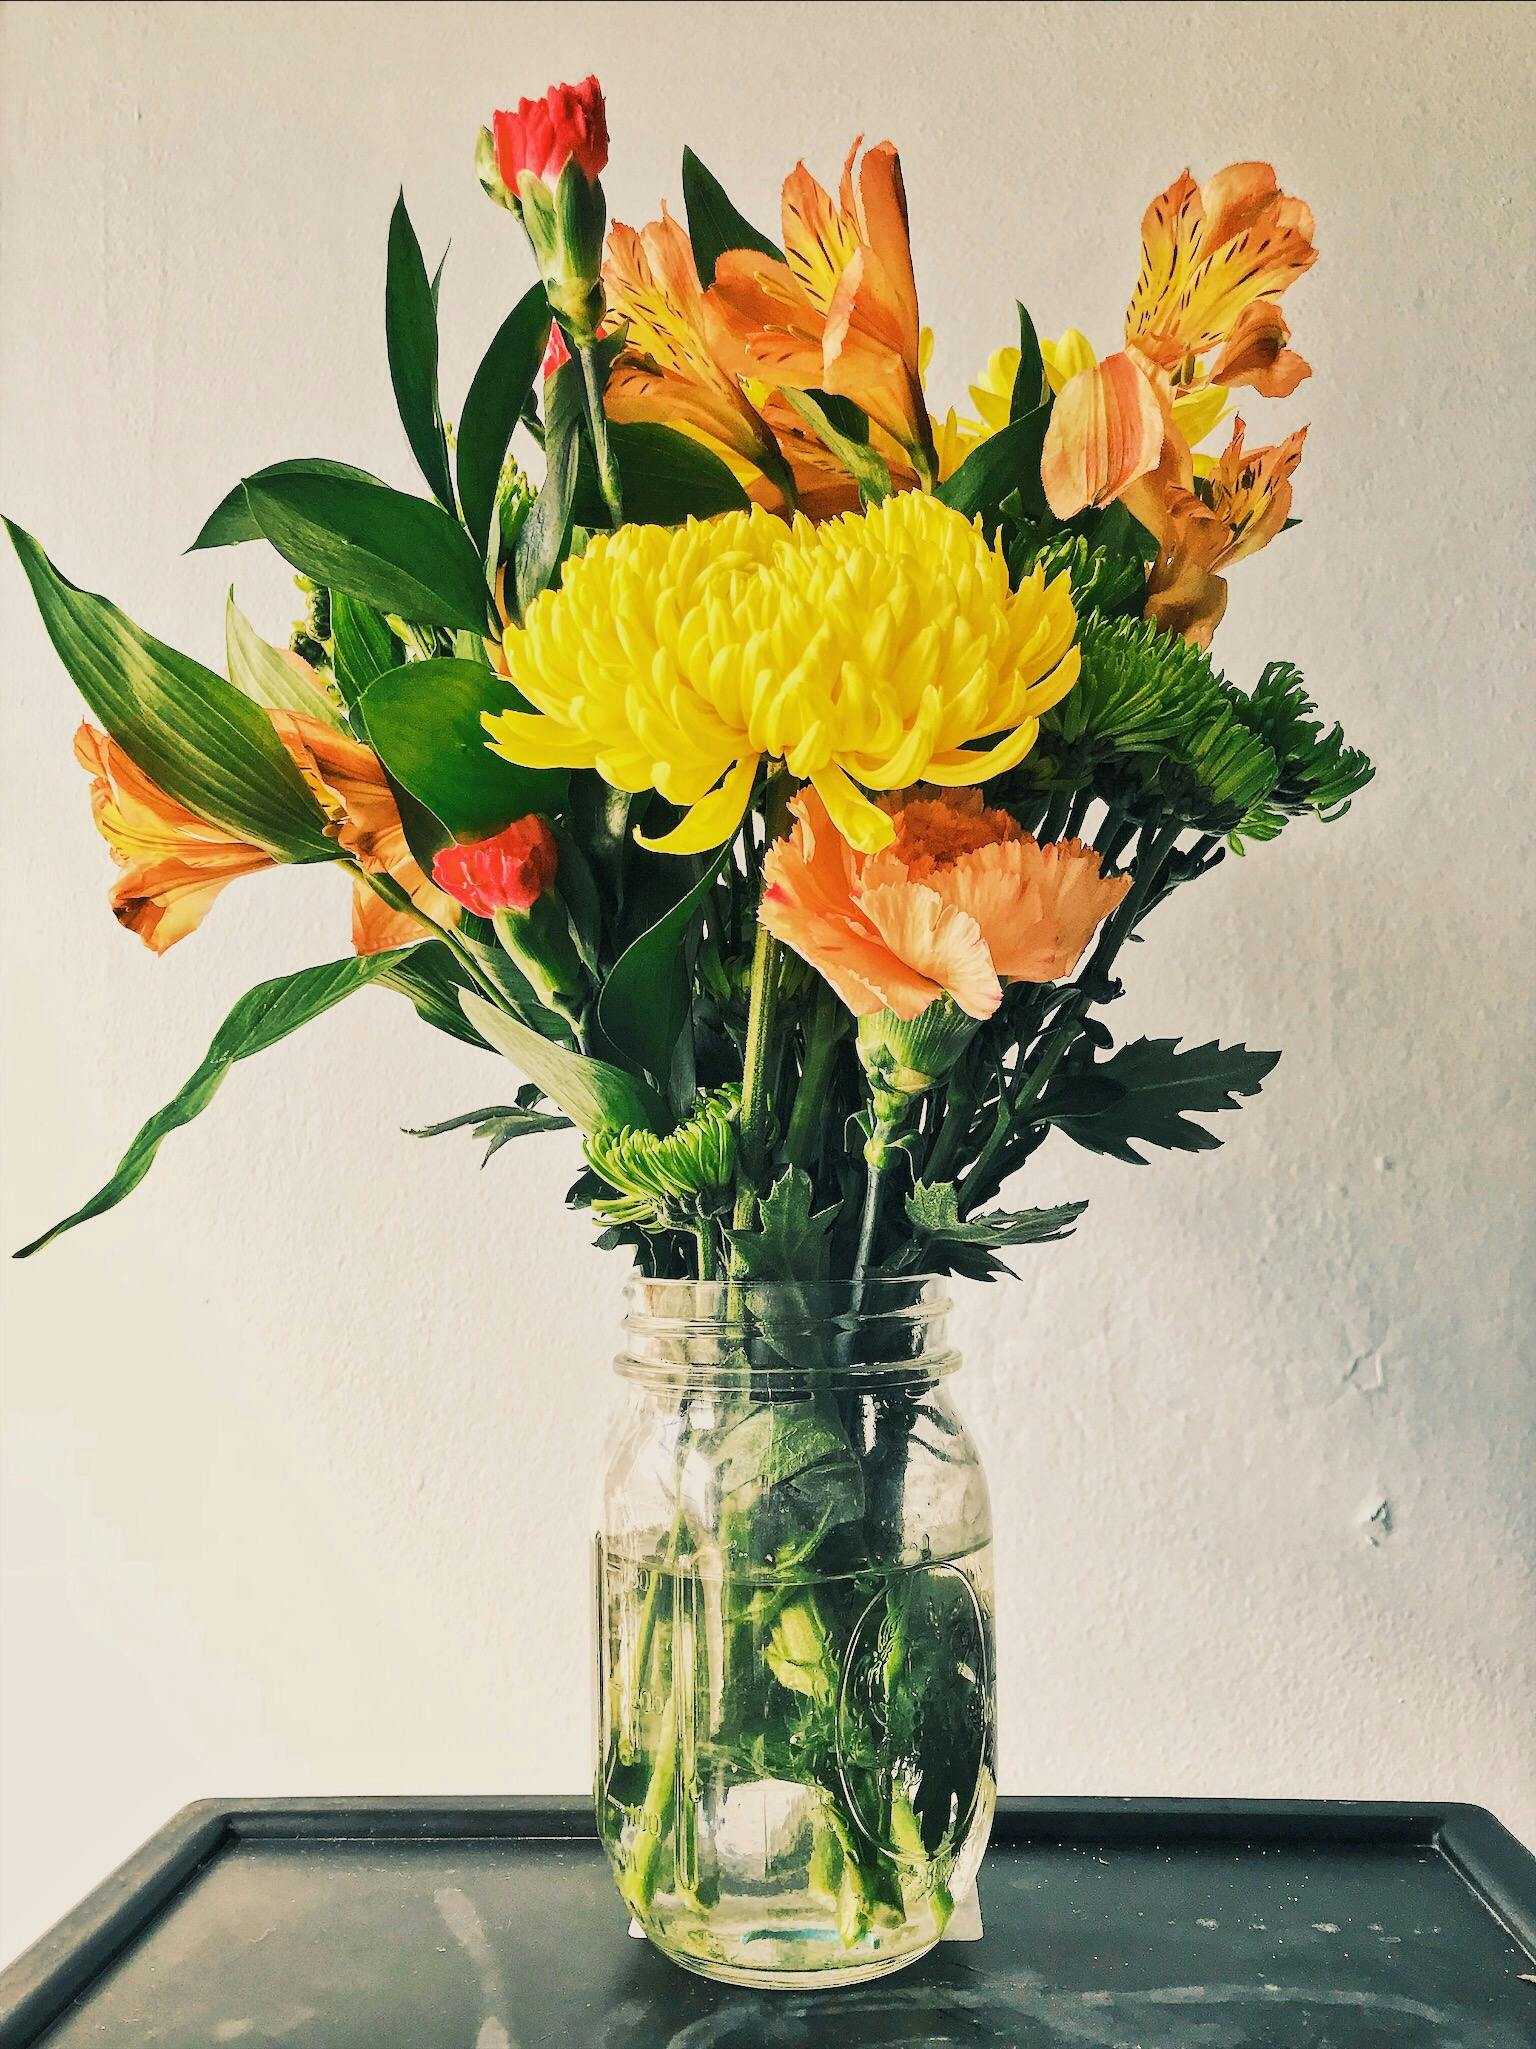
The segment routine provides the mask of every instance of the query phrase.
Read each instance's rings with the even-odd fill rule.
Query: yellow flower
[[[900,493],[864,514],[786,525],[759,509],[672,529],[632,526],[597,538],[567,570],[561,590],[542,594],[504,640],[509,677],[535,710],[485,715],[494,751],[522,766],[594,768],[617,789],[654,790],[687,812],[675,831],[647,844],[672,853],[698,853],[732,836],[750,800],[760,761],[779,762],[815,788],[844,838],[867,853],[891,843],[892,821],[864,792],[895,790],[919,781],[956,787],[980,782],[1017,764],[1034,744],[1040,715],[1077,680],[1076,622],[1065,574],[1049,585],[1038,571],[1013,592],[1004,560],[970,521],[923,493]]]

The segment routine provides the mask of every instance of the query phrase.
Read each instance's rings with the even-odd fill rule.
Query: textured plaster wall
[[[1161,914],[1117,1024],[1286,1049],[1263,1099],[1223,1123],[1224,1150],[1134,1171],[1052,1144],[1022,1199],[1093,1198],[1076,1239],[1030,1257],[1020,1285],[964,1295],[961,1399],[983,1442],[997,1493],[1006,1786],[1056,1792],[1450,1797],[1488,1803],[1535,1840],[1528,992],[1531,957],[1529,550],[1532,19],[1515,6],[7,6],[0,17],[1,506],[39,534],[65,568],[178,645],[217,662],[225,582],[274,634],[292,614],[284,576],[259,554],[181,556],[206,511],[241,472],[282,455],[328,452],[407,481],[380,331],[384,227],[401,179],[429,251],[454,241],[443,293],[446,389],[455,404],[502,309],[530,278],[515,231],[478,194],[469,145],[494,102],[595,68],[610,91],[614,212],[648,218],[689,140],[760,219],[797,152],[828,176],[858,129],[902,145],[938,392],[958,394],[1024,294],[1047,332],[1076,321],[1106,345],[1135,275],[1140,210],[1179,169],[1268,154],[1317,211],[1323,259],[1291,304],[1316,379],[1264,422],[1313,422],[1293,534],[1238,574],[1220,652],[1237,676],[1289,654],[1382,765],[1378,784],[1341,828],[1297,828]],[[505,1093],[491,1061],[428,1034],[398,999],[370,993],[239,1073],[124,1209],[5,1276],[4,1948],[29,1940],[184,1800],[211,1793],[570,1788],[587,1776],[589,1498],[623,1278],[561,1206],[570,1148],[544,1140],[477,1170],[471,1146],[397,1133]],[[0,565],[4,661],[4,1245],[73,1207],[195,1061],[225,1006],[253,980],[345,950],[345,889],[334,874],[269,875],[231,891],[196,938],[159,963],[114,926],[70,738],[77,711],[9,555]]]

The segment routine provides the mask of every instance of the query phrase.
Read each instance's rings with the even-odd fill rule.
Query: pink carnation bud
[[[553,188],[568,161],[574,159],[590,184],[596,182],[607,163],[609,142],[602,89],[594,75],[575,85],[552,85],[540,99],[521,99],[515,111],[496,111],[493,124],[498,166],[502,181],[516,193],[520,173],[527,172]]]
[[[558,846],[548,823],[534,814],[515,821],[495,836],[477,842],[446,847],[435,856],[432,876],[440,888],[471,912],[490,919],[499,909],[529,910],[555,879],[558,865]]]

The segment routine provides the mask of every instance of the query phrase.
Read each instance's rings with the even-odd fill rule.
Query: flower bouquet
[[[1245,687],[1212,665],[1228,570],[1286,530],[1305,430],[1254,448],[1238,415],[1219,454],[1202,449],[1244,392],[1283,399],[1306,376],[1279,302],[1315,259],[1311,213],[1259,162],[1177,180],[1149,206],[1121,344],[1101,358],[1079,331],[1043,340],[1025,308],[960,412],[931,410],[900,163],[890,143],[850,151],[835,195],[798,165],[785,182],[777,240],[747,220],[691,151],[682,160],[683,220],[606,228],[604,101],[594,79],[498,114],[477,144],[480,183],[522,228],[540,273],[494,333],[450,431],[438,382],[438,293],[402,198],[389,225],[384,337],[401,421],[425,489],[402,490],[339,460],[281,460],[240,480],[196,536],[197,549],[267,542],[298,572],[305,612],[288,645],[269,643],[229,600],[226,678],[162,643],[61,574],[28,533],[9,527],[53,643],[93,715],[75,742],[117,868],[113,912],[157,953],[191,933],[229,881],[275,863],[336,863],[352,888],[352,953],[260,985],[236,1002],[186,1086],[143,1127],[102,1189],[25,1251],[114,1206],[144,1177],[163,1138],[206,1108],[228,1071],[370,983],[404,997],[430,1026],[509,1064],[517,1081],[430,1133],[471,1127],[492,1155],[515,1139],[575,1131],[582,1159],[569,1197],[637,1267],[600,1534],[599,1827],[627,1905],[657,1943],[692,1969],[766,1984],[858,1978],[896,1967],[936,1941],[985,1844],[994,1773],[988,1507],[980,1466],[947,1393],[941,1276],[992,1279],[1006,1250],[1063,1237],[1084,1207],[1001,1208],[1003,1188],[1050,1137],[1124,1160],[1218,1143],[1195,1118],[1255,1094],[1275,1054],[1113,1034],[1122,952],[1171,894],[1307,816],[1335,820],[1373,773],[1282,661]]]

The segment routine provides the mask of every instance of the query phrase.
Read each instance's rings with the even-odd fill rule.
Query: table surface
[[[208,2049],[223,2043],[324,2049],[532,2049],[547,2042],[615,2049],[813,2049],[832,2043],[1066,2049],[1534,2049],[1536,2035],[1536,1863],[1481,1810],[1264,1803],[1006,1802],[981,1879],[983,1939],[945,1945],[901,1975],[828,1995],[768,1994],[718,1987],[686,1975],[632,1938],[581,1802],[211,1803],[180,1817],[0,1984],[0,2042],[63,2049]]]

